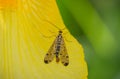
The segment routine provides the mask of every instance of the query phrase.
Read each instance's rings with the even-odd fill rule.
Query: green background
[[[87,62],[88,66],[88,79],[120,79],[120,41],[119,43],[120,39],[120,0],[57,0],[57,3],[61,14],[65,24],[73,36],[83,45],[85,52],[85,58]]]

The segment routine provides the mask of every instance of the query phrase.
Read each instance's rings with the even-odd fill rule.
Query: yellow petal
[[[0,10],[0,71],[0,79],[87,79],[87,75],[88,75],[87,71],[87,67],[86,63],[84,59],[84,52],[82,47],[73,36],[69,33],[67,29],[63,30],[64,34],[63,34],[68,52],[69,56],[70,64],[66,67],[64,66],[60,63],[56,63],[54,59],[50,64],[45,64],[43,60],[45,55],[58,33],[59,28],[58,30],[57,28],[46,21],[47,20],[54,24],[62,30],[65,26],[62,20],[56,4],[56,0],[46,0],[48,1],[42,0],[17,0],[17,8],[13,10],[13,8],[11,7],[12,10],[9,9],[9,10],[5,8]],[[14,0],[10,0],[8,1],[12,1]]]
[[[17,1],[15,0],[0,0],[0,9],[3,9],[8,8],[6,9],[10,8],[13,9],[17,8]]]

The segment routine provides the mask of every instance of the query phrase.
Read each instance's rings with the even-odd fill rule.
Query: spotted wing
[[[56,38],[55,40],[49,49],[47,54],[45,55],[44,62],[47,64],[51,62],[55,56],[55,52],[56,52],[55,48],[56,44]]]
[[[60,55],[60,59],[63,65],[66,66],[69,64],[69,58],[65,44],[63,37],[61,40],[61,44]]]

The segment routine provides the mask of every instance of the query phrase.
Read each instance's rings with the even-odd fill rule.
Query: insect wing
[[[55,54],[54,54],[56,50],[55,51],[56,42],[56,38],[55,40],[49,49],[47,54],[45,55],[44,62],[47,64],[51,62],[55,56]]]
[[[69,58],[65,44],[64,39],[62,37],[61,44],[60,57],[60,59],[63,65],[66,66],[69,64]]]

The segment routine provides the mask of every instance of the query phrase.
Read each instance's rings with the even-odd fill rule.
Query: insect
[[[65,44],[62,34],[62,30],[59,30],[59,32],[53,43],[49,49],[47,53],[44,58],[44,63],[48,64],[49,63],[53,61],[54,57],[56,58],[56,59],[57,64],[60,60],[61,62],[64,66],[68,66],[69,64],[69,58]]]

